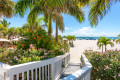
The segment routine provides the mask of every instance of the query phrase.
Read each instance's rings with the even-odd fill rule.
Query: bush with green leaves
[[[87,51],[83,53],[86,55],[93,67],[91,73],[91,80],[120,80],[120,51],[114,50],[116,51],[111,50],[107,50],[109,51],[103,53],[99,52],[91,52]]]
[[[18,43],[18,49],[22,49],[21,48],[24,50],[28,49],[30,46],[30,44],[33,44],[34,45],[36,49],[43,48],[41,49],[52,50],[53,49],[54,41],[52,37],[48,36],[46,31],[44,29],[40,28],[36,29],[38,30],[26,29],[27,30],[23,32],[25,33],[21,36],[25,38],[25,39],[20,40]]]
[[[69,48],[65,49],[64,47],[67,47],[65,46],[69,44],[66,44],[60,43],[55,45],[54,44],[53,50],[49,50],[43,49],[42,48],[36,49],[34,45],[32,44],[29,45],[29,49],[21,49],[23,48],[17,49],[19,48],[15,49],[9,49],[5,50],[2,54],[1,52],[0,58],[0,62],[2,62],[6,64],[13,65],[15,65],[25,63],[34,61],[38,61],[47,59],[61,55],[65,54],[65,52],[69,50]]]
[[[74,36],[69,35],[65,37],[68,39],[69,43],[70,46],[73,47],[74,47],[73,41],[77,40],[76,39],[76,37]]]
[[[69,45],[66,43],[62,43],[64,42],[60,41],[57,43],[55,43],[55,39],[52,37],[48,36],[46,31],[44,29],[40,28],[32,30],[33,29],[27,28],[26,29],[23,33],[22,36],[24,39],[19,40],[17,44],[16,43],[17,48],[15,49],[9,49],[4,51],[0,56],[0,62],[2,62],[10,65],[14,65],[30,62],[34,61],[38,61],[51,58],[57,56],[65,54],[65,52],[68,52],[69,50]]]

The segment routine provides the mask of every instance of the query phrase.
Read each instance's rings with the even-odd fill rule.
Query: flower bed
[[[109,51],[103,53],[103,54],[99,52],[93,52],[85,51],[84,53],[87,57],[92,65],[93,66],[92,70],[91,74],[92,72],[91,79],[94,80],[120,80],[120,51],[114,50],[116,51],[111,50],[107,50]]]
[[[41,28],[40,28],[36,30],[32,30],[28,28],[22,35],[22,37],[26,38],[24,39],[19,40],[17,44],[16,45],[16,49],[12,50],[14,49],[4,49],[4,51],[2,47],[0,50],[0,62],[5,63],[11,65],[13,65],[25,63],[34,61],[38,61],[51,58],[56,56],[66,54],[64,53],[69,52],[69,47],[68,43],[64,43],[61,41],[60,41],[57,43],[55,43],[55,41],[54,37],[52,37],[48,36],[46,31]]]

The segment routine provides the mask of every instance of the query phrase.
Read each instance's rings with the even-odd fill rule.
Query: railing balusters
[[[45,77],[46,79],[45,80],[49,79],[48,78],[47,73],[47,64],[45,67]]]
[[[37,80],[37,67],[35,70],[35,79]]]
[[[41,80],[41,67],[39,67],[39,80]]]
[[[48,80],[50,80],[49,73],[50,75],[49,70],[49,63],[48,66]]]
[[[52,80],[57,78],[60,74],[62,71],[63,70],[61,66],[62,62],[62,60],[64,61],[65,65],[67,65],[69,60],[68,60],[69,58],[69,54],[64,54],[66,55],[62,55],[58,57],[52,58],[48,60],[38,61],[28,63],[12,66],[11,65],[9,69],[4,68],[6,69],[2,70],[1,66],[0,69],[0,80],[4,80],[4,77],[5,75],[2,76],[2,71],[4,75],[4,72],[7,72],[3,70],[6,70],[10,73],[7,73],[7,80],[21,80],[19,79],[23,80],[27,79],[25,80],[34,80],[35,77],[35,80]],[[41,68],[42,66],[42,70]],[[54,74],[55,73],[57,74]]]
[[[22,72],[22,80],[24,80],[24,72]]]
[[[33,80],[33,68],[31,71],[31,79]]]
[[[17,80],[19,80],[19,74],[15,75],[17,76]]]
[[[44,80],[44,65],[42,68],[42,80]]]
[[[27,80],[29,80],[29,71],[27,71]]]

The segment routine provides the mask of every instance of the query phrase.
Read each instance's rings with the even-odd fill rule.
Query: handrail
[[[37,80],[38,77],[39,79],[40,80],[41,80],[42,77],[42,80],[44,80],[46,77],[48,80],[52,80],[50,79],[54,80],[59,77],[61,73],[64,69],[62,66],[63,65],[66,67],[69,62],[70,58],[70,54],[68,53],[66,53],[66,54],[54,57],[55,58],[51,58],[46,60],[38,61],[30,62],[22,64],[11,66],[4,66],[0,67],[0,77],[3,76],[4,78],[5,79],[1,78],[0,79],[1,80],[19,80],[19,77],[20,79],[22,75],[22,80],[24,80],[24,75],[27,75],[27,77],[31,78],[33,80],[34,76],[36,80]],[[29,75],[30,73],[31,75],[30,77]],[[39,77],[38,75],[39,73]],[[27,80],[29,80],[28,78]]]
[[[82,66],[82,68],[74,73],[69,75],[69,76],[66,77],[61,80],[90,80],[90,79],[91,74],[90,76],[91,72],[92,65],[91,64],[88,60],[84,54],[81,54]]]

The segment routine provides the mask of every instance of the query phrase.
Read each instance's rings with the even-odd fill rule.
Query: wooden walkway
[[[80,63],[69,63],[68,67],[66,69],[62,75],[61,75],[60,79],[62,79],[67,76],[79,70],[81,67]]]
[[[69,62],[68,66],[64,72],[61,76],[60,79],[62,79],[67,76],[74,73],[75,72],[79,70],[80,70],[81,66],[81,60],[80,62],[81,54],[81,53],[84,51],[80,50],[79,44],[78,46],[77,43],[73,43],[75,44],[75,47],[71,47],[70,50],[70,64]]]

